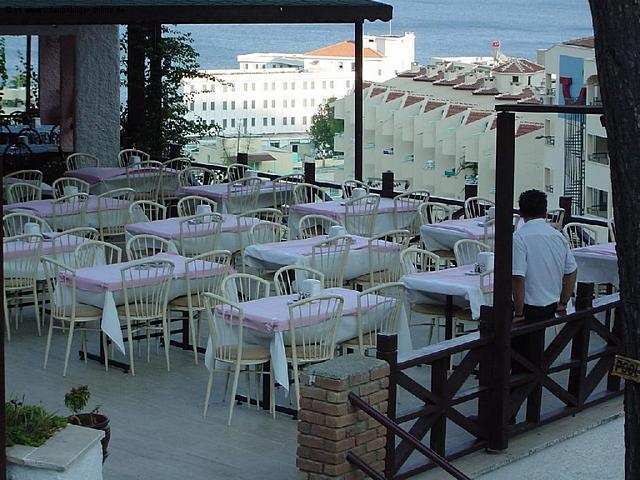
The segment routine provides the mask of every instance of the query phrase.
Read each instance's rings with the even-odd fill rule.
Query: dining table
[[[130,168],[115,166],[102,166],[100,167],[85,167],[74,170],[67,171],[64,175],[86,181],[90,186],[90,193],[95,194],[100,194],[109,191],[124,188],[133,188],[138,192],[150,192],[161,187],[165,191],[176,191],[178,187],[178,171],[173,169],[166,169],[162,170],[162,185],[158,185],[157,178],[158,169],[154,167],[148,167]]]
[[[422,225],[420,230],[421,240],[425,249],[430,251],[445,250],[452,250],[456,242],[463,239],[468,239],[480,241],[494,238],[494,230],[485,223],[489,220],[485,216],[469,219],[465,218],[448,220],[436,223]]]
[[[321,202],[296,204],[291,206],[289,212],[289,226],[292,238],[299,237],[299,223],[302,217],[309,215],[322,215],[330,218],[341,224],[345,224],[346,208],[346,203],[344,199],[333,200]],[[372,234],[377,235],[396,229],[408,228],[413,220],[410,215],[400,215],[399,217],[404,224],[396,225],[394,218],[396,209],[394,199],[381,197],[379,203]],[[398,208],[400,212],[404,213],[417,211],[418,206],[404,205]]]
[[[572,249],[578,268],[577,281],[581,283],[606,284],[610,284],[615,286],[619,286],[618,260],[616,248],[616,243],[611,243],[597,244],[580,248]]]

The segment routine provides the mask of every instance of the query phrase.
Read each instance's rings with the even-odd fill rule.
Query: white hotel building
[[[307,132],[312,117],[323,102],[332,97],[339,98],[348,94],[354,88],[355,48],[353,41],[345,41],[301,54],[281,53],[255,53],[238,56],[238,69],[206,70],[208,74],[214,75],[219,82],[208,82],[201,79],[188,80],[183,88],[196,94],[189,106],[190,115],[197,116],[210,123],[219,125],[224,136],[298,134]],[[383,82],[395,77],[397,73],[410,69],[414,60],[414,34],[407,33],[401,36],[364,36],[364,59],[363,78],[368,81]]]

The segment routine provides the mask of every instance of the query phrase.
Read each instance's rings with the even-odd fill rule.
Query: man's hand
[[[567,314],[567,305],[562,303],[558,303],[556,309],[556,314],[560,315],[558,316],[563,316]]]
[[[514,314],[513,321],[513,323],[518,323],[524,321],[524,315],[520,314],[521,315]]]

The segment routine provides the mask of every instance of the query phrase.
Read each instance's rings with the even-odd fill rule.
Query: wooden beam
[[[511,112],[534,113],[548,113],[581,114],[596,114],[603,115],[604,111],[603,107],[597,106],[564,105],[550,105],[528,104],[500,104],[495,106],[495,110],[498,112]]]
[[[355,179],[362,181],[363,175],[363,21],[355,22],[355,114],[354,156],[355,168]]]
[[[497,254],[495,258],[494,278],[493,310],[495,322],[495,345],[494,406],[499,424],[494,428],[489,440],[489,449],[499,451],[508,448],[507,426],[509,409],[510,352],[512,313],[512,249],[514,189],[515,131],[515,115],[510,112],[499,112],[497,117],[496,160],[496,174],[495,183],[496,187],[495,250]]]
[[[150,123],[151,137],[150,155],[155,159],[161,159],[163,152],[163,140],[162,127],[163,123],[162,112],[162,51],[161,47],[162,37],[162,24],[153,24],[148,27],[148,36],[151,42],[151,51],[149,61],[149,91],[150,95],[146,96],[149,102],[148,109]]]
[[[127,35],[128,35],[127,56],[127,103],[128,107],[127,120],[127,132],[128,136],[125,146],[130,147],[139,144],[143,134],[145,121],[145,34],[142,25],[133,24],[128,26]]]
[[[26,61],[25,84],[25,112],[28,116],[31,110],[31,89],[32,71],[31,73],[32,65],[32,39],[31,35],[26,35],[26,56],[25,63]]]

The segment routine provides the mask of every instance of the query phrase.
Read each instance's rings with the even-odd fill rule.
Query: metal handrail
[[[352,392],[348,396],[350,403],[364,412],[399,437],[411,444],[417,450],[428,458],[434,463],[444,470],[457,480],[472,480],[444,458],[422,443],[414,436],[404,430],[398,425],[364,401],[357,395]]]

